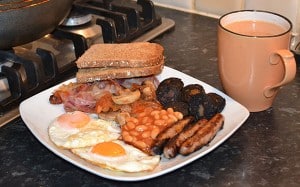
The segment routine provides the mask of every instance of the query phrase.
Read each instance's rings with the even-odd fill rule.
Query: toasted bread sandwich
[[[145,42],[137,42],[135,43],[109,44],[95,44],[90,47],[76,62],[78,69],[76,76],[78,82],[91,82],[100,80],[111,79],[129,78],[136,77],[148,76],[158,74],[162,71],[164,64],[164,48],[160,45],[155,43]]]

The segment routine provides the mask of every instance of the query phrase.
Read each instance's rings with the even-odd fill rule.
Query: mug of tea
[[[265,110],[272,106],[275,97],[282,86],[290,82],[294,79],[296,72],[296,63],[293,54],[289,49],[291,37],[292,24],[288,19],[281,15],[272,12],[252,10],[242,10],[229,13],[220,17],[218,27],[218,69],[222,85],[226,93],[234,99],[243,105],[251,112],[256,112]]]

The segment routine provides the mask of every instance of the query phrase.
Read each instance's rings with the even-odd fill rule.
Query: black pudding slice
[[[185,102],[189,103],[193,100],[195,100],[195,98],[199,98],[204,97],[202,96],[206,94],[204,89],[201,85],[197,84],[190,84],[186,86],[182,89],[181,100]]]
[[[157,89],[156,92],[157,98],[160,103],[165,107],[167,107],[168,103],[179,101],[181,96],[181,89],[183,88],[184,84],[181,79],[172,77],[164,80],[159,84]]]

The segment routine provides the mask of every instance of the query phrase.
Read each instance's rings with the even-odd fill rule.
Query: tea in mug
[[[231,23],[225,26],[225,28],[233,32],[243,35],[252,36],[256,36],[260,37],[265,36],[270,36],[279,35],[285,32],[285,29],[282,27],[276,24],[268,22],[261,21],[243,20],[245,21],[240,21]]]

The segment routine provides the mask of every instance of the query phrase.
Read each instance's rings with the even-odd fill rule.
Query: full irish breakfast
[[[222,128],[225,120],[222,112],[226,104],[225,99],[216,93],[207,93],[200,84],[184,84],[183,80],[175,77],[166,78],[160,82],[156,76],[160,74],[164,66],[164,48],[159,44],[147,42],[139,42],[135,43],[111,44],[95,44],[86,51],[76,62],[78,69],[75,82],[62,85],[55,90],[49,98],[51,104],[64,106],[65,113],[53,120],[48,129],[50,140],[59,148],[69,150],[76,155],[85,160],[100,167],[118,171],[131,172],[151,171],[158,166],[162,156],[170,160],[178,155],[186,156],[200,149],[211,141]]]

